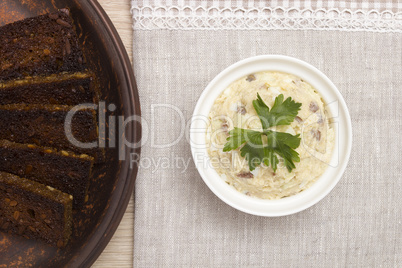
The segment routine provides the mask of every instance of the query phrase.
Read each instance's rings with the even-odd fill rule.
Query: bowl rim
[[[258,55],[241,60],[229,66],[222,71],[209,83],[200,96],[195,107],[191,121],[190,132],[190,143],[193,160],[200,175],[212,192],[224,202],[232,207],[249,214],[272,217],[290,215],[305,210],[322,200],[337,185],[345,170],[350,156],[352,145],[352,126],[349,112],[345,102],[340,92],[327,76],[309,63],[293,57],[282,55]],[[206,119],[214,101],[229,84],[247,75],[260,71],[278,71],[293,74],[303,79],[314,87],[324,100],[330,113],[335,119],[334,127],[336,134],[334,151],[330,164],[324,173],[311,187],[293,196],[277,200],[268,200],[255,198],[244,195],[225,183],[214,169],[208,165],[210,159],[207,152],[205,139]]]

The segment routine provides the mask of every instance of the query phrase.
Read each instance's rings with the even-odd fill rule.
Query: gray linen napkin
[[[144,135],[147,139],[144,143],[135,193],[134,267],[399,267],[402,262],[402,152],[402,112],[402,10],[399,2],[376,2],[332,1],[315,3],[294,1],[273,1],[265,7],[282,7],[287,13],[256,14],[249,11],[257,8],[261,13],[265,4],[260,1],[162,1],[133,1],[134,31],[134,69],[139,90],[144,121]],[[257,217],[240,212],[226,205],[211,192],[199,175],[191,158],[190,146],[179,124],[188,122],[199,96],[211,79],[229,65],[244,58],[262,54],[281,54],[296,57],[312,64],[326,74],[338,88],[345,99],[351,115],[353,128],[353,147],[349,164],[340,182],[330,194],[316,205],[304,211],[290,216],[275,218]],[[302,10],[310,10],[314,16],[314,22],[306,18]],[[236,19],[243,25],[243,30],[235,30]],[[251,16],[259,25],[250,25]],[[235,6],[243,6],[237,15]],[[305,28],[301,23],[304,18],[308,22]],[[291,7],[297,7],[295,13],[289,12]],[[337,7],[336,15],[328,11]],[[298,25],[292,30],[292,22]],[[174,146],[162,146],[174,142]],[[355,13],[359,8],[363,14]]]

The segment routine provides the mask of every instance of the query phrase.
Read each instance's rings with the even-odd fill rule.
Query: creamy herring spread
[[[215,101],[210,111],[208,126],[206,133],[206,143],[211,164],[224,181],[239,191],[247,195],[265,199],[278,199],[296,194],[308,188],[323,174],[329,163],[331,158],[335,140],[334,130],[329,120],[330,116],[321,97],[313,87],[298,77],[286,73],[267,71],[248,75],[229,85]],[[257,97],[257,92],[266,105],[271,108],[277,96],[283,94],[285,99],[289,97],[302,105],[295,119],[291,124],[272,127],[275,131],[288,133],[294,135],[300,134],[301,141],[299,146],[296,150],[300,158],[300,162],[295,162],[295,167],[290,173],[283,163],[283,159],[279,157],[279,163],[276,171],[262,164],[250,172],[248,163],[240,154],[240,148],[227,152],[222,150],[229,136],[229,131],[235,127],[262,131],[262,125],[252,103]]]

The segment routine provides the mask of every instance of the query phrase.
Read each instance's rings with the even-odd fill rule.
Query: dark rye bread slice
[[[85,103],[98,103],[98,98],[97,93],[92,82],[93,76],[89,73],[76,72],[78,73],[69,73],[55,74],[48,76],[39,76],[16,80],[11,80],[4,83],[0,83],[0,105],[21,103],[30,104],[47,104],[70,105],[75,105]]]
[[[9,173],[0,172],[0,230],[8,233],[21,235],[29,239],[40,239],[54,246],[60,247],[64,247],[68,242],[72,232],[72,196],[50,187],[31,180],[19,177]]]
[[[85,70],[84,58],[73,26],[73,22],[70,17],[67,8],[54,13],[25,19],[0,27],[0,81],[4,81],[28,76],[45,75],[64,72],[66,71],[75,72]]]
[[[52,148],[38,146],[30,144],[23,144],[15,143],[5,140],[0,140],[0,171],[8,172],[20,176],[30,179],[55,188],[66,193],[71,194],[74,198],[74,207],[78,208],[85,203],[88,188],[92,173],[93,158],[85,154],[77,155],[69,151],[58,151]]]
[[[91,109],[85,109],[77,111],[72,118],[71,125],[71,132],[72,136],[65,133],[65,123],[66,117],[72,106],[57,105],[21,104],[12,104],[8,105],[0,105],[0,139],[4,139],[20,143],[26,143],[52,147],[61,150],[70,150],[74,152],[87,154],[93,156],[97,162],[103,162],[105,157],[104,152],[104,148],[97,148],[98,134],[98,130],[95,110]],[[76,140],[83,144],[71,143],[70,141]],[[81,148],[92,145],[96,147],[92,148]]]

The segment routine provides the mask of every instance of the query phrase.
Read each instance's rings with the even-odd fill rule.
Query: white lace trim
[[[286,8],[280,7],[272,8],[268,7],[260,8],[228,8],[212,7],[208,8],[187,6],[183,7],[174,6],[170,7],[156,7],[146,6],[140,7],[133,5],[131,9],[134,21],[134,29],[141,30],[166,29],[195,30],[214,30],[227,29],[250,30],[329,30],[352,31],[389,32],[393,32],[402,33],[402,12],[383,11],[379,12],[375,10],[366,11],[360,10],[353,11],[348,9],[340,10],[335,8],[331,9],[310,9]]]

